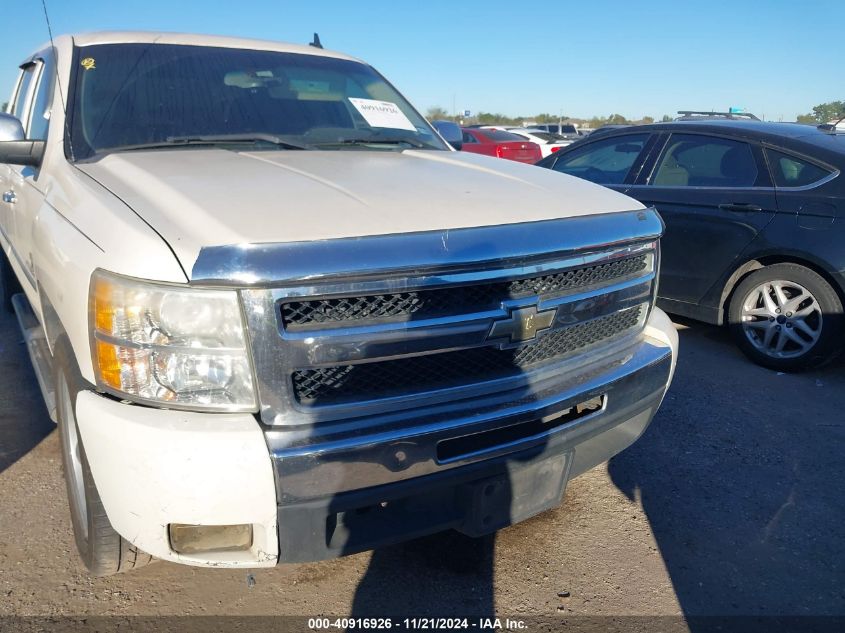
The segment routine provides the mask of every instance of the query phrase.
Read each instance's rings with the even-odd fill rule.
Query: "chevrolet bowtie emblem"
[[[508,318],[494,321],[487,338],[494,339],[509,337],[510,342],[521,342],[534,339],[539,331],[550,328],[554,321],[556,310],[552,309],[538,312],[536,306],[529,306],[524,308],[514,309]]]

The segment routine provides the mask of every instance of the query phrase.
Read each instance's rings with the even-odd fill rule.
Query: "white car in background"
[[[564,139],[556,134],[537,129],[513,127],[509,126],[484,126],[488,129],[501,129],[517,135],[536,144],[540,147],[542,157],[544,158],[564,147],[568,146],[575,141]]]
[[[559,135],[541,130],[517,128],[508,130],[508,131],[523,137],[539,145],[541,150],[542,156],[545,157],[557,151],[563,147],[570,145],[575,141],[558,136]]]

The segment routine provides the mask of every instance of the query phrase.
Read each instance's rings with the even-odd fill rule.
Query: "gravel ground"
[[[782,376],[746,362],[720,329],[691,322],[679,324],[682,351],[673,387],[649,430],[634,446],[611,461],[570,482],[563,506],[477,542],[448,534],[323,563],[291,565],[253,572],[192,568],[161,562],[128,574],[98,579],[88,577],[76,557],[62,479],[58,438],[46,412],[13,318],[0,315],[0,615],[314,615],[321,614],[374,616],[405,613],[432,616],[468,613],[526,618],[546,615],[558,623],[581,615],[845,615],[845,505],[843,501],[845,413],[845,363],[811,373]],[[688,620],[681,630],[696,629],[695,620]]]

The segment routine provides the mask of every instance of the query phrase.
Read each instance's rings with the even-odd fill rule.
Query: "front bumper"
[[[261,428],[251,414],[213,414],[162,410],[124,404],[88,391],[78,393],[76,405],[77,423],[93,478],[110,521],[119,534],[144,551],[158,558],[191,565],[233,567],[258,567],[275,565],[278,559],[277,516],[273,470]],[[172,523],[203,525],[253,524],[253,545],[248,551],[207,553],[189,556],[176,553],[170,546],[168,527]]]
[[[642,335],[625,348],[580,368],[546,395],[540,389],[533,397],[491,414],[464,420],[427,424],[402,431],[294,447],[285,446],[277,431],[263,429],[251,415],[164,411],[125,405],[86,391],[77,398],[77,419],[92,473],[111,523],[123,537],[155,557],[193,565],[253,567],[328,558],[360,551],[450,528],[475,536],[495,530],[559,504],[567,480],[603,462],[633,443],[646,429],[670,384],[677,356],[677,334],[665,314],[655,308]],[[552,430],[447,460],[438,460],[438,445],[444,440],[544,417],[595,396],[605,396],[603,409]],[[166,527],[171,523],[211,525],[252,523],[255,541],[249,551],[183,556],[171,550]]]

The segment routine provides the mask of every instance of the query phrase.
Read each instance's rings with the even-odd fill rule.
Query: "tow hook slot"
[[[437,460],[441,463],[452,461],[474,454],[546,434],[555,429],[598,412],[604,408],[606,401],[606,395],[599,395],[567,408],[541,418],[495,429],[448,439],[440,441],[437,446]]]

